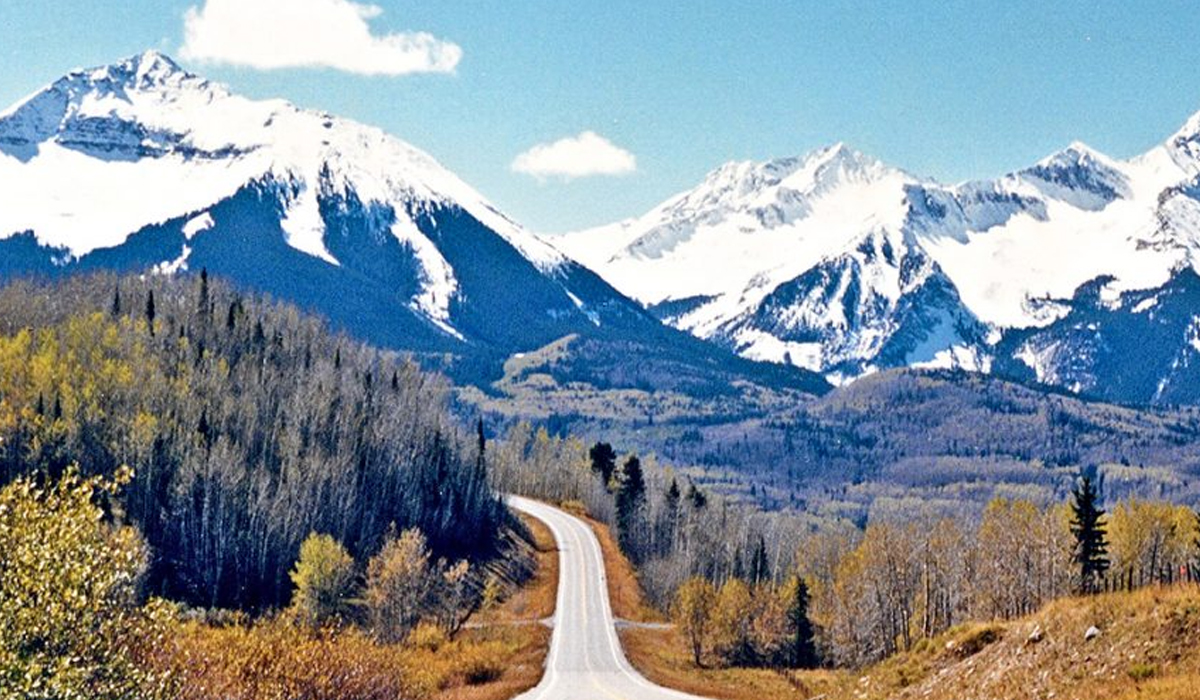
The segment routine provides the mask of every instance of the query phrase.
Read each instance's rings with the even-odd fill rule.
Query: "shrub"
[[[407,665],[404,653],[400,647],[377,644],[366,635],[352,628],[316,634],[281,619],[250,626],[216,628],[188,624],[177,643],[178,650],[170,665],[183,685],[181,700],[276,700],[280,698],[302,698],[306,700],[401,700],[426,696],[437,689],[433,686],[423,686]]]
[[[32,478],[19,479],[0,491],[0,697],[54,700],[80,698],[104,700],[170,697],[172,689],[167,676],[148,669],[154,651],[164,648],[171,610],[163,603],[139,606],[139,587],[148,563],[148,549],[137,530],[108,523],[100,505],[133,477],[125,468],[113,480],[81,478],[72,468],[56,483],[45,487]]]
[[[440,626],[427,623],[420,623],[409,634],[406,640],[407,646],[416,649],[433,652],[437,652],[450,641],[447,634]]]
[[[501,677],[506,665],[504,650],[501,645],[494,643],[484,643],[476,646],[466,647],[462,650],[462,659],[459,672],[465,684],[470,685],[479,685],[497,680]]]
[[[988,646],[998,641],[1002,638],[1004,631],[1002,626],[990,624],[986,624],[971,627],[955,646],[954,653],[960,658],[965,659],[978,653]]]

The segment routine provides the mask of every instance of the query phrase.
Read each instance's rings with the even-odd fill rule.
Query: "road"
[[[699,698],[652,684],[633,669],[625,657],[616,632],[608,594],[601,548],[591,528],[581,520],[548,505],[520,497],[509,497],[510,506],[545,523],[558,544],[560,577],[551,646],[544,675],[538,686],[519,697],[518,700],[704,700]]]

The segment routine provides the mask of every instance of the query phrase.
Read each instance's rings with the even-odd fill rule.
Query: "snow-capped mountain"
[[[1026,169],[995,179],[947,186],[883,164],[841,144],[800,157],[760,163],[730,163],[711,173],[700,186],[673,198],[639,218],[554,239],[555,244],[680,329],[733,348],[747,357],[792,363],[842,379],[880,368],[903,366],[949,366],[1022,375],[1081,391],[1105,394],[1106,378],[1121,360],[1113,357],[1087,382],[1058,366],[1078,360],[1071,342],[1056,343],[1055,336],[1100,298],[1112,312],[1138,302],[1134,295],[1190,285],[1179,276],[1194,266],[1200,245],[1200,123],[1199,114],[1165,144],[1137,158],[1116,161],[1078,142]],[[1171,319],[1179,327],[1167,354],[1177,357],[1196,335],[1181,326],[1200,326],[1200,315]],[[1156,385],[1110,395],[1125,400],[1165,400]],[[1021,348],[1001,340],[1019,332],[1025,341]]]
[[[112,65],[73,72],[0,114],[0,275],[27,273],[55,274],[96,268],[167,273],[205,269],[322,312],[338,325],[386,346],[429,352],[478,351],[500,357],[539,346],[572,333],[656,333],[660,324],[597,277],[518,225],[426,154],[380,130],[278,101],[252,101],[185,70],[162,54],[150,52]]]

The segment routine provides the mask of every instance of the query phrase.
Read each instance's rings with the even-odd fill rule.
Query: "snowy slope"
[[[429,156],[379,130],[327,115],[299,109],[283,101],[253,101],[232,94],[224,87],[187,72],[164,55],[152,51],[110,66],[74,72],[0,115],[0,180],[4,185],[4,206],[0,207],[0,238],[31,230],[41,245],[64,249],[77,259],[97,249],[118,246],[141,227],[190,212],[201,212],[238,192],[248,181],[268,179],[289,185],[282,224],[289,246],[333,265],[339,264],[323,242],[325,227],[319,204],[321,196],[351,192],[363,203],[402,203],[414,211],[397,217],[391,232],[412,249],[421,265],[424,283],[414,302],[428,315],[445,326],[457,282],[442,255],[414,227],[411,213],[452,205],[461,208],[509,242],[541,270],[551,272],[563,263],[562,255],[496,211],[489,203]]]
[[[936,365],[988,370],[998,340],[1011,329],[1049,329],[1072,313],[1075,292],[1098,277],[1106,278],[1097,294],[1115,303],[1127,292],[1159,288],[1172,282],[1200,248],[1200,118],[1199,114],[1165,144],[1134,160],[1114,160],[1078,142],[1023,170],[995,179],[949,186],[904,173],[839,144],[802,157],[759,163],[730,163],[711,173],[699,187],[675,197],[639,218],[554,239],[555,244],[678,327],[752,357],[786,362],[821,371],[838,380],[882,367]]]
[[[151,51],[115,64],[71,73],[0,114],[0,278],[31,273],[52,276],[90,270],[175,274],[202,269],[325,315],[338,327],[382,346],[408,351],[466,381],[485,382],[498,377],[505,358],[573,336],[598,357],[613,357],[638,366],[638,373],[596,362],[592,375],[634,381],[660,363],[679,369],[689,387],[705,393],[745,379],[820,391],[828,385],[817,376],[746,361],[664,325],[596,275],[513,222],[429,155],[375,128],[275,100],[251,101],[184,69],[164,55]]]

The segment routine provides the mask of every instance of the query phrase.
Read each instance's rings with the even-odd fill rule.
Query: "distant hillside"
[[[1200,410],[1191,407],[1147,409],[1114,405],[968,372],[895,370],[868,376],[819,398],[731,383],[729,392],[701,402],[670,391],[606,391],[588,381],[573,381],[570,363],[548,348],[508,364],[507,378],[493,386],[496,396],[460,391],[459,399],[500,419],[533,418],[557,432],[611,441],[625,449],[653,452],[672,465],[694,467],[689,474],[716,490],[775,509],[797,508],[830,518],[845,517],[860,523],[871,517],[906,516],[920,510],[954,513],[975,513],[994,495],[1028,498],[1043,503],[1064,499],[1071,479],[1083,466],[1098,465],[1109,498],[1141,494],[1190,504],[1200,499]]]

